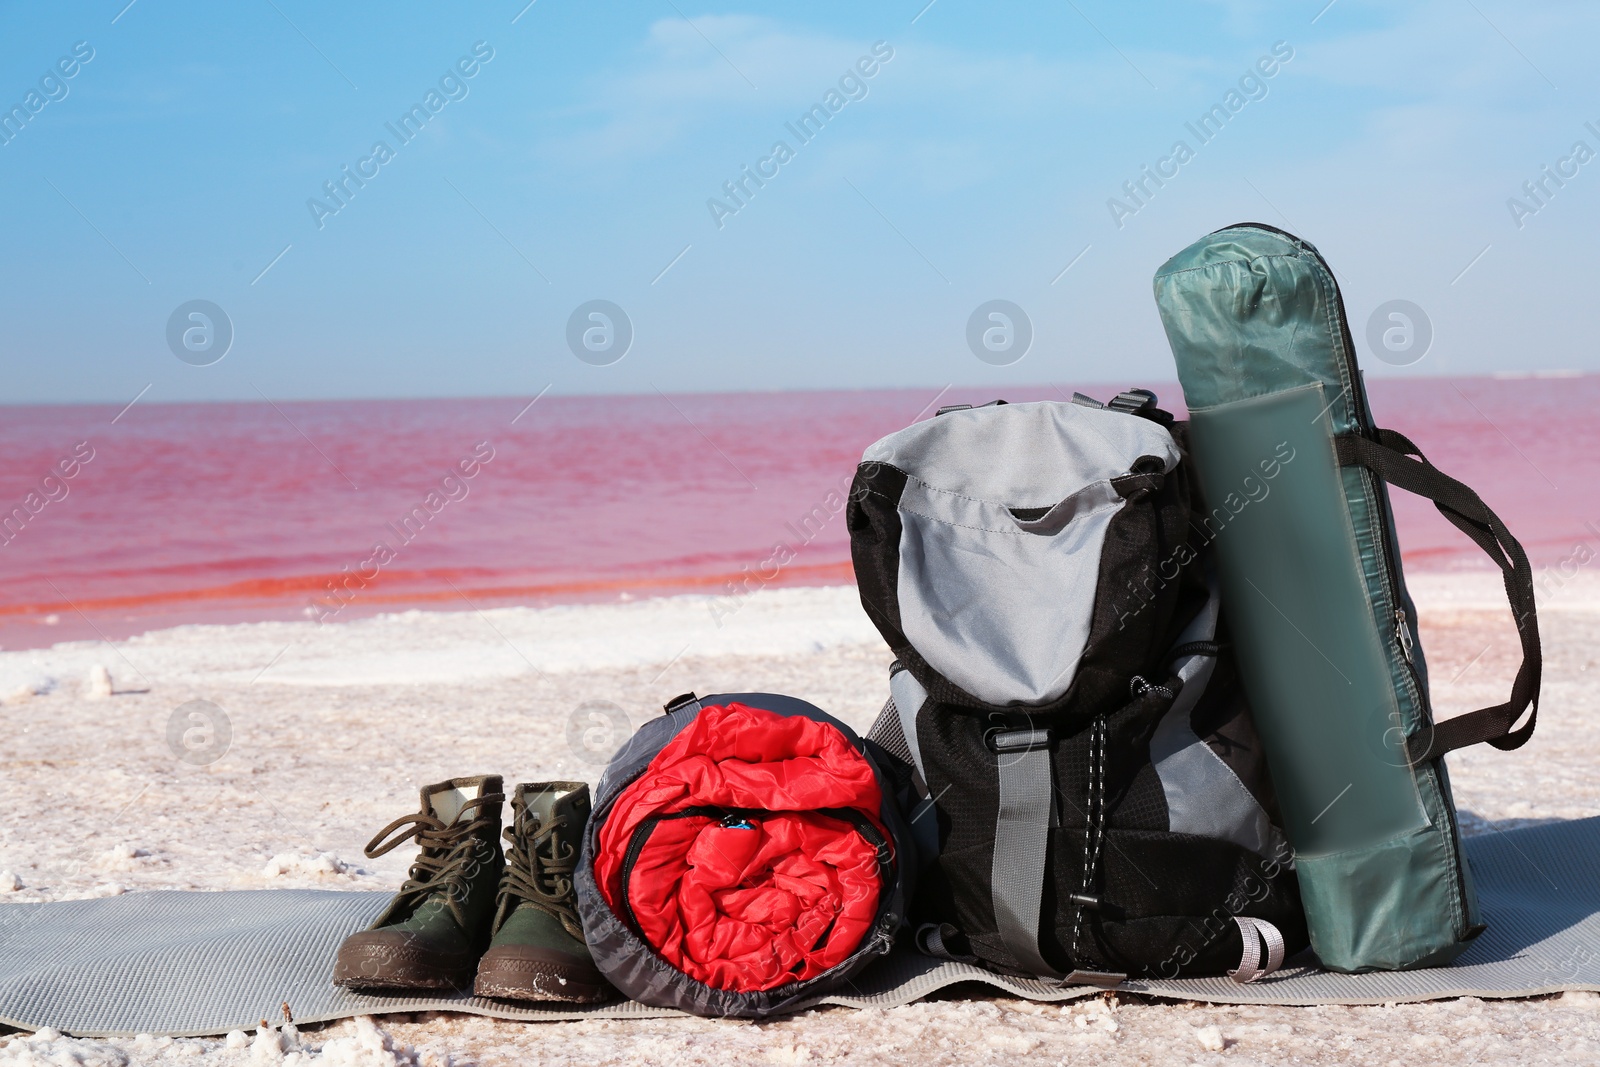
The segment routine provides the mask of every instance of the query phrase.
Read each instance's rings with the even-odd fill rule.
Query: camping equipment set
[[[885,708],[865,739],[808,702],[768,693],[677,698],[614,755],[593,797],[578,783],[518,787],[501,859],[499,778],[458,779],[424,789],[422,811],[384,829],[369,855],[414,836],[422,852],[390,910],[341,948],[336,981],[363,990],[475,984],[480,996],[579,1001],[617,995],[706,1015],[768,1017],[842,984],[901,940],[926,954],[1021,977],[1112,987],[1127,978],[1230,974],[1237,983],[1260,980],[1308,945],[1331,971],[1395,970],[1448,964],[1483,930],[1442,757],[1478,741],[1512,750],[1532,735],[1541,678],[1531,569],[1519,543],[1473,491],[1433,467],[1406,437],[1373,424],[1338,286],[1313,246],[1276,228],[1247,223],[1211,233],[1161,266],[1154,290],[1191,417],[1178,422],[1144,389],[1098,400],[953,406],[871,445],[858,467],[846,515],[861,603],[893,654]],[[1500,565],[1525,656],[1508,701],[1436,724],[1388,498],[1389,484],[1427,497]]]

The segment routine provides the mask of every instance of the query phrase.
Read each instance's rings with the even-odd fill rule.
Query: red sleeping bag
[[[597,837],[595,880],[608,905],[674,967],[712,988],[743,992],[761,991],[821,975],[849,958],[872,927],[883,887],[888,834],[878,820],[883,798],[872,767],[838,728],[803,716],[786,716],[737,703],[707,707],[669,742],[619,797]]]

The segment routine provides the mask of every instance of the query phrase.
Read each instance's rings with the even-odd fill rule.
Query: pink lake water
[[[1028,388],[644,396],[481,399],[135,405],[119,417],[117,406],[0,407],[0,516],[30,501],[38,510],[0,538],[0,648],[36,647],[70,639],[115,638],[180,623],[359,617],[377,612],[608,600],[680,592],[723,593],[750,573],[776,577],[766,584],[849,584],[852,578],[841,502],[865,446],[946,403],[1068,398],[1073,385]],[[1557,564],[1582,543],[1600,551],[1600,375],[1555,379],[1421,379],[1370,383],[1377,420],[1409,435],[1439,467],[1474,486],[1523,541],[1536,565]],[[1394,492],[1407,568],[1486,567],[1477,549],[1422,501]],[[1170,409],[1182,409],[1175,383],[1151,383]],[[1078,386],[1104,400],[1114,389]]]

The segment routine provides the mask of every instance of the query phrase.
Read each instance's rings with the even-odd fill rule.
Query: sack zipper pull
[[[1403,608],[1398,608],[1394,611],[1396,622],[1396,637],[1407,664],[1413,663],[1413,642],[1407,622],[1407,617]]]

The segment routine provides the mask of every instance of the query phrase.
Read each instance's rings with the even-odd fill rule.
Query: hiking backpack
[[[886,749],[922,864],[912,914],[921,951],[1017,975],[1111,984],[1128,975],[1231,974],[1242,982],[1269,972],[1307,941],[1293,866],[1278,825],[1275,798],[1227,643],[1226,614],[1190,523],[1195,491],[1184,448],[1185,427],[1156,407],[1153,393],[1134,389],[1104,406],[1093,400],[951,407],[871,445],[858,468],[847,513],[860,601],[895,655],[888,702],[868,738]]]
[[[879,754],[848,726],[803,700],[774,694],[727,694],[698,698],[691,692],[668,703],[664,714],[645,724],[611,759],[597,787],[575,879],[582,925],[596,965],[611,983],[635,1002],[713,1016],[765,1017],[799,1009],[848,981],[858,970],[889,951],[904,920],[916,861]]]

